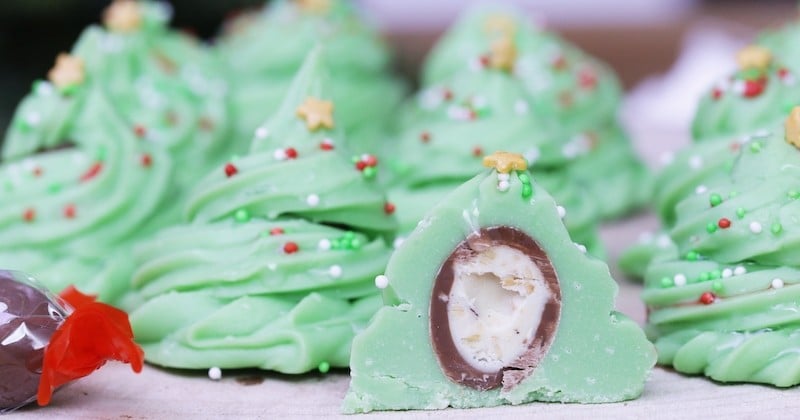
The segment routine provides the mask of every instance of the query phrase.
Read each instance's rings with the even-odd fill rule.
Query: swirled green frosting
[[[797,317],[798,271],[796,246],[799,229],[797,216],[800,194],[796,190],[800,173],[800,150],[784,141],[784,130],[776,126],[769,136],[751,141],[749,147],[743,148],[729,173],[705,191],[685,198],[677,205],[675,225],[670,232],[678,250],[671,256],[654,260],[647,272],[643,297],[649,309],[648,332],[659,350],[659,363],[674,366],[677,371],[693,374],[703,374],[722,382],[756,382],[788,387],[799,383],[797,341],[798,321]]]
[[[741,135],[760,128],[764,128],[780,122],[785,114],[800,102],[800,84],[792,71],[780,64],[774,62],[767,68],[762,70],[753,68],[740,70],[728,77],[717,82],[700,100],[692,125],[692,133],[695,141],[701,142],[723,137]]]
[[[555,143],[561,152],[577,162],[573,170],[566,171],[564,176],[573,176],[586,186],[602,217],[613,218],[643,205],[652,192],[650,176],[629,145],[629,141],[616,122],[616,112],[621,94],[619,83],[609,68],[558,37],[534,27],[514,10],[492,6],[475,8],[468,12],[451,28],[434,48],[424,67],[424,81],[429,85],[439,84],[466,69],[479,67],[492,39],[509,36],[516,43],[518,58],[513,72],[529,95],[530,113],[550,122],[554,129]],[[534,169],[547,165],[547,153],[543,150],[542,159],[535,162]],[[607,175],[601,177],[595,176],[599,171]],[[610,191],[621,191],[617,195]]]
[[[800,72],[800,45],[798,45],[797,40],[800,35],[800,26],[796,20],[786,24],[780,28],[763,31],[756,38],[756,43],[771,50],[778,60],[786,65],[795,72]]]
[[[324,59],[335,81],[332,92],[337,108],[338,122],[346,129],[351,150],[356,152],[375,151],[383,129],[393,115],[404,90],[402,84],[388,75],[390,56],[387,48],[378,38],[374,30],[365,24],[348,1],[333,0],[327,9],[318,11],[306,9],[296,1],[280,0],[273,3],[248,19],[246,24],[232,25],[236,29],[224,35],[219,41],[218,53],[229,67],[234,109],[239,134],[249,138],[266,115],[275,111],[285,95],[293,76],[310,50],[320,42],[325,46]]]
[[[778,63],[772,63],[766,71],[739,71],[712,86],[700,101],[693,125],[694,141],[692,145],[678,152],[664,168],[657,174],[654,201],[656,210],[665,228],[671,228],[675,221],[675,205],[686,197],[697,193],[703,194],[709,186],[727,177],[741,149],[751,147],[752,143],[768,135],[770,128],[780,123],[789,111],[786,107],[792,105],[800,96],[800,85],[796,84],[794,74]],[[650,259],[662,250],[652,244],[642,243],[623,254],[620,265],[626,273],[641,278]]]
[[[443,83],[428,88],[417,95],[417,108],[413,111],[415,123],[407,126],[402,135],[386,151],[391,177],[390,201],[396,205],[402,232],[410,232],[433,205],[446,193],[474,175],[472,170],[486,152],[500,150],[525,153],[529,163],[539,164],[543,182],[553,191],[560,204],[567,209],[565,221],[573,237],[589,245],[598,244],[594,227],[599,211],[593,200],[585,200],[587,190],[564,174],[569,162],[573,161],[590,146],[583,137],[562,145],[554,127],[533,113],[530,98],[517,77],[503,70],[491,68],[477,68],[459,73]],[[591,248],[595,256],[602,252],[597,248]]]
[[[168,26],[170,11],[166,4],[148,1],[135,2],[141,16],[139,25],[132,30],[124,31],[93,26],[84,31],[75,45],[74,54],[82,58],[88,71],[94,75],[95,80],[105,88],[125,119],[130,131],[142,139],[167,149],[176,161],[175,183],[183,188],[193,184],[199,174],[204,173],[236,148],[230,141],[230,119],[227,95],[227,86],[220,63],[199,41],[187,35],[170,30]]]
[[[126,280],[118,275],[127,263],[127,258],[117,258],[135,240],[151,231],[160,220],[165,197],[170,191],[171,160],[163,150],[135,138],[89,72],[84,83],[62,90],[47,82],[40,81],[18,107],[6,135],[0,174],[0,266],[28,271],[37,275],[51,289],[57,291],[74,282],[83,291],[99,294],[101,299],[112,302],[125,290]]]
[[[142,344],[149,362],[165,366],[183,368],[231,368],[254,367],[288,373],[348,366],[351,340],[381,304],[372,280],[383,270],[391,252],[380,234],[393,232],[397,225],[376,185],[377,160],[371,155],[359,155],[350,161],[342,134],[325,123],[329,116],[336,125],[336,102],[331,116],[324,102],[329,98],[321,49],[315,49],[308,57],[278,111],[258,129],[249,153],[220,167],[201,180],[188,201],[186,216],[192,222],[165,230],[137,248],[136,259],[140,265],[133,279],[134,292],[128,295],[124,306],[134,308],[131,319],[137,341]]]

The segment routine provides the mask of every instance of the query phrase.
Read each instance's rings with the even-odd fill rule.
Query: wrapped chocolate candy
[[[102,366],[108,360],[118,360],[130,364],[135,372],[141,372],[143,361],[143,352],[133,341],[133,335],[125,313],[108,305],[96,302],[94,297],[84,295],[70,287],[59,297],[52,295],[32,278],[21,272],[0,270],[0,413],[16,409],[36,400],[39,405],[47,405],[55,389],[74,380],[88,375]]]

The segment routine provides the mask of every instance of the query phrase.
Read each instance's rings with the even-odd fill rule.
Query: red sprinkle
[[[552,63],[552,67],[557,70],[563,70],[566,68],[567,64],[566,60],[564,56],[559,55]]]
[[[385,213],[390,215],[394,213],[396,209],[396,207],[393,203],[389,202],[386,202],[384,206],[384,211]]]
[[[145,167],[150,167],[152,163],[152,156],[149,154],[143,154],[141,157],[141,165]]]
[[[36,216],[36,211],[32,208],[27,208],[23,213],[23,219],[27,222],[33,222]]]
[[[593,71],[589,69],[581,70],[578,76],[579,80],[579,84],[582,88],[587,89],[594,89],[597,83],[597,78]]]
[[[429,143],[431,139],[431,136],[429,132],[425,131],[420,134],[420,140],[424,143]]]
[[[102,162],[96,162],[81,176],[80,180],[82,181],[86,181],[90,180],[98,175],[102,170],[103,166]]]
[[[716,296],[711,292],[705,292],[701,294],[700,299],[699,298],[700,303],[707,305],[712,304],[716,300]]]
[[[212,121],[209,117],[204,116],[199,119],[199,126],[201,130],[208,131],[212,131],[214,127],[214,125]]]
[[[224,167],[224,171],[227,177],[232,177],[232,176],[237,174],[238,172],[238,168],[234,165],[231,163],[227,163]]]
[[[751,98],[759,96],[764,90],[766,86],[766,79],[760,79],[758,80],[746,80],[744,83],[744,89],[743,96],[747,98]]]
[[[294,242],[287,242],[283,247],[283,251],[287,254],[291,254],[296,252],[299,250],[299,246]]]
[[[443,96],[444,100],[449,101],[453,98],[453,92],[449,89],[445,88],[443,91]]]
[[[477,157],[481,157],[483,154],[483,150],[481,147],[477,146],[475,146],[472,151],[473,156]]]
[[[723,91],[719,88],[716,87],[712,89],[711,95],[714,100],[719,100],[723,95]]]
[[[483,55],[479,57],[479,62],[482,67],[488,67],[490,63],[490,59],[487,55]]]
[[[375,167],[378,163],[377,157],[373,155],[367,155],[364,160],[365,163],[370,167]]]
[[[360,160],[356,162],[355,166],[357,170],[362,171],[367,167],[367,163],[362,160]]]
[[[69,204],[64,207],[64,208],[63,212],[65,217],[71,219],[75,217],[76,215],[76,209],[74,205],[75,204]]]
[[[272,236],[284,234],[284,230],[283,229],[279,227],[274,227],[276,228],[272,228],[269,232]]]
[[[326,140],[320,143],[320,149],[325,151],[329,151],[334,149],[334,146],[332,142],[328,140]]]
[[[287,158],[290,159],[296,159],[298,155],[297,149],[290,147],[284,150]]]
[[[730,227],[731,226],[731,222],[729,219],[725,218],[721,218],[718,222],[718,226],[723,229],[726,229]]]
[[[780,68],[778,71],[778,75],[780,78],[784,78],[790,74],[787,68]]]
[[[36,177],[38,177],[42,175],[43,171],[41,167],[38,166],[33,169],[33,175]]]
[[[141,138],[145,136],[146,134],[146,128],[142,125],[138,124],[134,126],[134,132],[136,136]]]

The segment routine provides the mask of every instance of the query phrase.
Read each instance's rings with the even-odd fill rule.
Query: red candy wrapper
[[[130,364],[134,372],[140,372],[143,364],[143,351],[133,342],[133,335],[126,313],[110,306],[96,301],[94,297],[85,295],[73,288],[66,289],[60,297],[52,295],[29,276],[21,272],[0,270],[0,413],[13,410],[37,400],[40,406],[48,404],[54,391],[60,386],[90,374],[105,364],[109,360],[116,360]]]

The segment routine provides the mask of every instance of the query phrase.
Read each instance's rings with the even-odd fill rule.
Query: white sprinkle
[[[510,178],[509,174],[505,173],[499,173],[497,176],[498,180],[501,181],[508,181]]]
[[[327,137],[322,140],[322,144],[324,144],[328,146],[332,146],[334,145],[334,141],[330,138],[327,138]]]
[[[578,243],[575,243],[575,245],[581,252],[585,254],[587,252],[587,248],[583,245]]]
[[[655,237],[654,233],[649,231],[644,231],[646,232],[641,232],[638,236],[638,242],[643,244],[647,244],[653,242]]]
[[[530,149],[524,153],[524,156],[527,161],[528,165],[532,165],[539,159],[540,155],[540,150],[536,147]]]
[[[695,188],[695,193],[699,195],[704,193],[707,192],[707,187],[703,185],[700,185]]]
[[[37,126],[41,121],[41,117],[39,113],[34,111],[28,114],[26,118],[26,122],[30,125],[33,126]]]
[[[746,86],[745,81],[741,80],[736,80],[733,84],[732,88],[735,93],[740,94],[740,95],[744,93],[746,89]]]
[[[393,248],[396,249],[400,247],[403,243],[405,241],[405,237],[398,237],[394,239],[393,244]]]
[[[275,271],[277,268],[277,264],[275,263],[268,263],[267,267],[272,271]]]
[[[388,286],[389,282],[389,280],[387,276],[383,275],[379,275],[375,277],[375,286],[380,289],[384,289]]]
[[[38,82],[36,89],[36,93],[41,96],[50,96],[54,91],[53,85],[49,82],[40,82],[39,84]]]
[[[679,287],[685,285],[687,280],[686,276],[683,274],[676,274],[673,278],[674,285]]]
[[[771,133],[769,130],[765,129],[761,129],[752,134],[754,135],[752,136],[760,138],[768,137],[772,134]]]
[[[270,133],[269,130],[265,127],[258,127],[255,132],[255,137],[259,139],[264,139],[268,137]]]
[[[529,106],[527,102],[524,100],[520,99],[515,102],[514,109],[516,113],[522,115],[527,114],[529,110]]]
[[[306,201],[306,202],[309,206],[314,207],[318,205],[320,201],[319,195],[315,194],[311,194],[307,196]]]
[[[212,380],[217,381],[221,379],[222,375],[221,369],[218,367],[211,367],[208,371],[208,377]]]
[[[697,169],[701,168],[703,164],[703,160],[700,156],[696,155],[694,155],[690,157],[689,162],[688,161],[689,165],[692,169]]]
[[[733,274],[737,276],[742,275],[747,273],[747,271],[745,267],[741,266],[737,266],[733,271]]]
[[[334,265],[329,268],[329,273],[331,277],[335,278],[339,278],[342,274],[342,270],[341,266],[337,265]]]
[[[721,274],[722,276],[722,278],[728,278],[732,276],[733,275],[733,271],[729,268],[724,268],[726,269],[723,269]]]
[[[562,206],[558,205],[560,206],[557,206],[557,211],[560,218],[563,219],[566,215],[566,209]]]
[[[331,249],[331,241],[328,239],[321,239],[318,243],[318,249],[321,250],[326,251]]]
[[[779,278],[776,278],[771,281],[771,287],[774,289],[779,289],[783,287],[784,287],[784,282],[783,280]]]
[[[275,150],[273,155],[275,159],[281,161],[286,159],[287,157],[285,150],[281,148],[282,149],[277,149]]]
[[[749,223],[749,228],[751,232],[757,234],[762,232],[762,225],[758,222],[754,222],[756,221]]]
[[[497,187],[499,191],[504,192],[508,190],[509,188],[509,182],[507,181],[499,181]]]
[[[672,245],[672,241],[668,235],[662,234],[663,235],[659,235],[656,241],[656,245],[660,248],[666,248]]]

